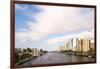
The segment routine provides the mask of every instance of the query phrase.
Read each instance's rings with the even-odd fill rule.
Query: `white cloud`
[[[94,33],[93,32],[89,32],[85,31],[80,33],[75,34],[65,35],[65,36],[53,38],[48,40],[48,44],[53,44],[61,42],[66,42],[71,39],[74,38],[76,38],[81,39],[85,37],[91,40],[92,42],[94,39]]]
[[[85,8],[80,8],[68,7],[64,7],[48,6],[40,6],[38,5],[37,7],[43,10],[41,12],[34,15],[31,15],[35,17],[36,22],[28,21],[27,24],[28,28],[26,28],[30,31],[22,32],[16,32],[15,35],[15,39],[16,43],[21,43],[19,42],[23,43],[24,42],[25,44],[25,41],[27,46],[27,41],[31,40],[34,41],[32,42],[37,41],[42,38],[47,37],[47,36],[53,34],[51,35],[58,34],[62,34],[66,33],[67,36],[59,37],[48,40],[49,44],[52,43],[60,42],[63,41],[67,41],[65,40],[73,37],[73,36],[77,37],[75,36],[79,36],[80,33],[79,32],[91,30],[94,26],[94,13],[93,9]],[[74,32],[78,34],[73,34],[71,33],[75,33]],[[88,32],[87,32],[88,34],[90,33]],[[21,7],[20,9],[22,9]],[[69,34],[71,35],[68,35]]]
[[[89,29],[93,28],[94,24],[93,21],[94,23],[93,19],[94,21],[93,9],[78,8],[68,7],[64,7],[48,6],[41,6],[43,7],[38,6],[38,7],[43,9],[44,10],[40,13],[36,15],[36,21],[35,25],[33,21],[33,24],[31,21],[31,26],[30,24],[29,29],[31,29],[33,39],[37,37],[38,37],[37,39],[41,38],[50,34],[58,34],[67,33],[65,32],[70,33],[77,32],[85,30],[89,30]]]
[[[29,8],[26,6],[20,6],[19,4],[15,4],[15,10],[27,10]]]

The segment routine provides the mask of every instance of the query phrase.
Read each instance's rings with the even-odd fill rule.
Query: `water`
[[[48,53],[44,55],[31,60],[24,63],[21,65],[33,65],[37,64],[35,65],[40,64],[48,64],[61,63],[67,63],[80,62],[93,62],[96,60],[94,58],[84,57],[71,55],[66,55],[62,53],[56,52],[48,52]]]

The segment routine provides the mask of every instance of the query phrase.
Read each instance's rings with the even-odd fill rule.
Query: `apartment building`
[[[32,51],[33,56],[40,56],[40,50],[36,49],[38,48],[33,48]]]

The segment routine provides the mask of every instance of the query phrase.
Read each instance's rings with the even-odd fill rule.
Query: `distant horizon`
[[[21,48],[20,46],[21,49],[25,49],[29,48],[33,49],[34,47],[33,47]],[[54,50],[48,50],[44,49],[47,51],[58,51],[58,49]],[[94,41],[90,40],[90,43],[94,43]],[[37,49],[41,50],[39,49],[45,50],[42,48],[37,48]],[[64,45],[65,44],[61,45],[64,46]],[[60,47],[59,45],[58,47]],[[72,39],[73,39],[73,38],[72,37]],[[76,37],[76,39],[77,39],[77,38]],[[66,41],[66,43],[67,43],[67,42]],[[16,46],[16,48],[17,48],[17,47]],[[37,47],[35,47],[35,48],[36,48]]]
[[[94,41],[94,8],[72,7],[61,7],[55,6],[37,5],[19,4],[15,4],[15,48],[37,48],[41,49],[41,48],[45,50],[51,51],[55,51],[59,46],[64,45],[64,42],[67,42],[69,39],[74,38],[78,38],[83,37],[84,33],[86,35],[89,40]]]

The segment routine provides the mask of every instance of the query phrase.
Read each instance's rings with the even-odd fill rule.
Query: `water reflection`
[[[93,58],[86,57],[78,56],[70,55],[66,55],[62,53],[56,52],[50,52],[44,55],[31,60],[20,65],[29,65],[42,64],[48,64],[61,63],[67,63],[80,62],[93,62],[96,60]]]

